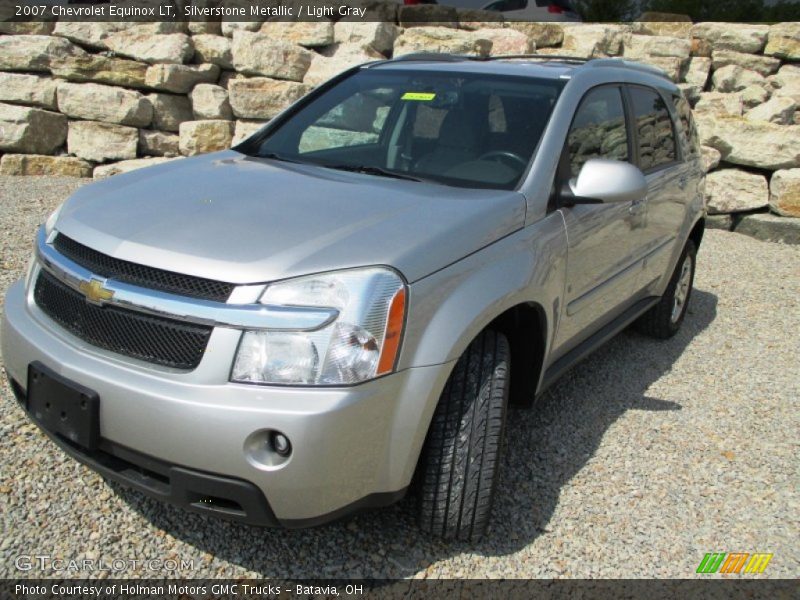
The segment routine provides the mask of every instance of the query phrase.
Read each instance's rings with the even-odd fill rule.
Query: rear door
[[[557,335],[557,351],[566,352],[578,342],[612,319],[630,305],[638,273],[637,247],[641,244],[638,231],[644,226],[644,201],[576,205],[560,209],[565,219],[568,241],[566,304]],[[632,162],[632,150],[629,125],[626,120],[621,85],[606,85],[590,89],[579,105],[569,132],[556,184],[561,185],[576,177],[585,162],[595,157]]]
[[[657,284],[670,269],[670,263],[679,230],[685,214],[685,189],[688,179],[686,164],[681,159],[681,149],[677,140],[675,122],[663,96],[653,88],[637,85],[629,85],[626,89],[633,127],[633,136],[637,163],[647,179],[648,187],[645,222],[635,233],[635,255],[642,258],[642,268],[636,284],[636,292],[648,288],[657,289]]]

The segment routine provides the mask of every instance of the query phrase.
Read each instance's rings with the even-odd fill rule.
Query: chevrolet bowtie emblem
[[[88,301],[95,304],[102,304],[108,301],[114,296],[114,292],[104,287],[102,281],[97,279],[90,279],[92,280],[80,282],[79,289],[85,296]]]

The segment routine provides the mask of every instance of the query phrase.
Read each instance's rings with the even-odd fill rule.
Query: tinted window
[[[359,71],[323,92],[272,129],[260,132],[236,148],[244,153],[347,170],[370,171],[370,175],[405,176],[463,187],[513,189],[526,169],[541,137],[552,109],[565,83],[559,80],[496,75],[489,73],[454,73],[400,69],[383,69],[379,67]]]
[[[673,96],[673,99],[677,115],[681,122],[682,128],[682,139],[685,150],[685,156],[689,157],[693,157],[697,155],[699,146],[698,135],[693,117],[692,116],[689,103],[683,96]]]
[[[633,108],[635,126],[637,131],[640,168],[644,171],[675,161],[677,157],[676,152],[676,145],[671,118],[666,105],[661,96],[652,90],[636,87],[631,87],[630,92]]]
[[[602,87],[589,92],[581,103],[575,116],[568,138],[571,177],[576,177],[585,162],[594,158],[602,158],[625,161],[629,161],[627,131],[621,94],[617,87]]]

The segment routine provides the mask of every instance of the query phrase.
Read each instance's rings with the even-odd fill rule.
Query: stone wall
[[[69,175],[98,178],[167,160],[226,148],[238,142],[312,88],[348,66],[375,59],[419,51],[489,54],[543,53],[591,57],[620,56],[656,65],[678,82],[694,106],[708,171],[707,196],[714,223],[730,229],[747,213],[771,211],[775,215],[800,217],[800,24],[693,24],[676,20],[619,24],[506,23],[486,20],[489,13],[457,12],[440,6],[386,6],[385,22],[239,23],[66,23],[0,24],[0,173],[15,175]],[[421,12],[437,10],[438,24],[418,23]]]

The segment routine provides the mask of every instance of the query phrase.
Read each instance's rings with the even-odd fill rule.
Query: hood
[[[66,203],[55,226],[60,232],[94,249],[117,258],[159,268],[237,284],[256,283],[343,268],[382,264],[396,267],[411,283],[485,246],[523,226],[526,202],[519,192],[465,189],[337,171],[325,168],[247,157],[233,150],[165,163],[106,179],[80,189]]]

